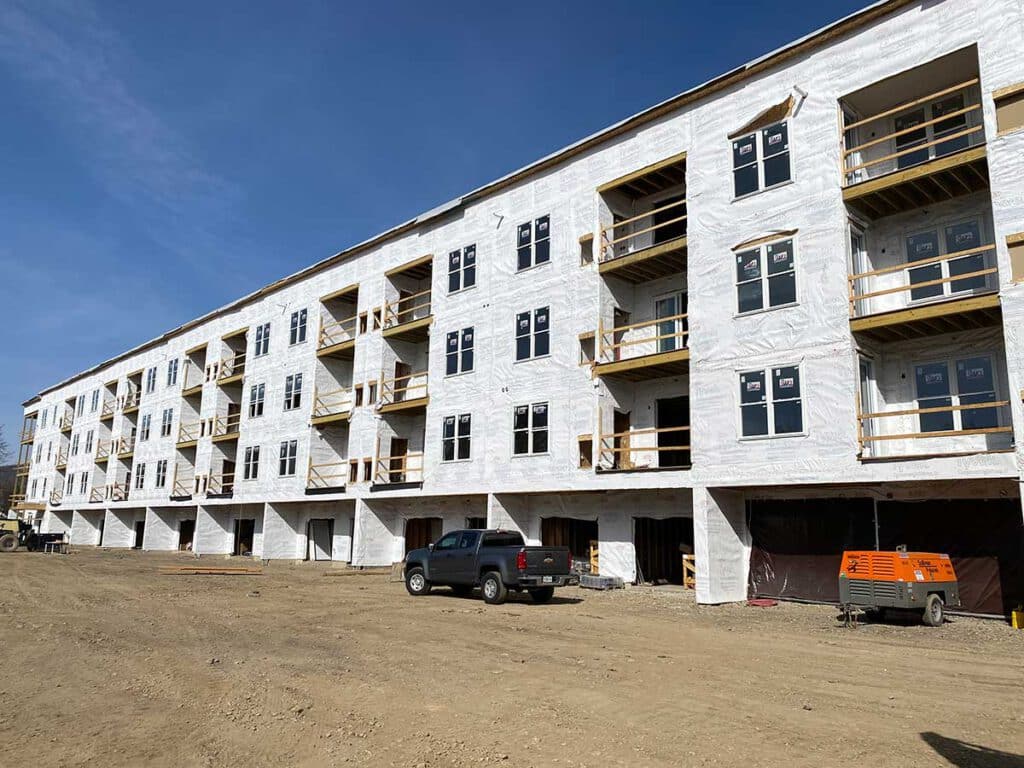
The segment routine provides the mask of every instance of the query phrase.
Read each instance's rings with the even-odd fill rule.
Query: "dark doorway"
[[[682,554],[693,554],[693,519],[681,517],[674,517],[664,519],[634,518],[634,543],[636,554],[637,582],[683,584]]]
[[[141,549],[143,545],[145,526],[145,520],[139,520],[134,522],[134,538],[133,549]]]
[[[389,476],[388,481],[392,483],[402,483],[406,481],[407,473],[408,439],[393,437],[390,439],[389,468]]]
[[[684,201],[684,197],[680,195],[662,200],[654,204],[654,208],[661,209],[672,204],[667,210],[660,210],[654,214],[652,226],[657,227],[653,232],[655,245],[669,241],[687,235],[686,205],[672,205]]]
[[[331,561],[333,556],[333,519],[313,519],[309,521],[308,530],[308,549],[307,558],[316,561]]]
[[[225,495],[229,495],[233,494],[233,488],[235,477],[235,462],[230,460],[224,460],[222,467],[222,491]]]
[[[622,359],[622,343],[628,330],[625,326],[629,326],[631,317],[630,313],[619,308],[615,308],[613,315],[613,328],[618,330],[613,330],[612,339],[612,344],[613,360],[617,361]]]
[[[98,522],[97,529],[97,545],[102,547],[105,521],[105,516],[101,515]]]
[[[194,519],[179,520],[179,538],[178,547],[179,551],[192,551],[196,524]]]
[[[400,361],[396,361],[395,366],[395,377],[393,395],[393,402],[401,402],[407,399],[407,394],[409,387],[412,371],[411,366]]]
[[[613,424],[613,455],[612,468],[617,469],[630,469],[633,465],[630,446],[631,417],[629,412],[614,411]]]
[[[598,537],[598,524],[596,520],[583,520],[560,517],[542,518],[541,534],[542,544],[546,546],[568,546],[575,559],[589,560],[591,544],[597,545]]]
[[[442,533],[442,520],[438,517],[431,517],[427,518],[415,518],[407,520],[405,524],[405,549],[406,553],[414,549],[423,548],[439,539]]]
[[[487,517],[479,517],[473,516],[471,517],[467,517],[466,522],[466,527],[469,529],[487,529]]]
[[[234,526],[234,547],[233,554],[237,556],[251,556],[253,552],[255,528],[255,519],[236,519]]]
[[[689,444],[690,432],[688,428],[690,424],[689,399],[686,395],[670,398],[658,399],[656,403],[656,425],[659,430],[665,429],[670,431],[658,431],[658,466],[664,468],[677,467],[688,467],[691,463]]]

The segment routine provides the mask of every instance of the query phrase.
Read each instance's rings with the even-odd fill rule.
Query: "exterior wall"
[[[74,510],[70,534],[70,543],[74,545],[97,546],[101,544],[101,525],[105,512],[101,510]]]
[[[145,538],[143,546],[143,550],[170,551],[178,551],[180,533],[179,526],[182,520],[196,520],[196,509],[192,507],[151,507],[146,509],[146,521]]]
[[[116,415],[109,436],[118,437],[151,414],[151,438],[138,444],[130,465],[111,461],[107,478],[86,454],[69,458],[67,474],[91,473],[90,489],[146,465],[146,483],[125,502],[109,502],[103,543],[127,541],[120,509],[198,505],[196,552],[229,553],[239,505],[258,521],[254,557],[304,557],[308,462],[372,458],[391,434],[409,438],[411,451],[424,451],[422,488],[373,489],[363,475],[340,492],[316,497],[316,503],[343,501],[352,511],[351,560],[354,565],[388,565],[403,555],[405,519],[436,514],[451,528],[468,516],[460,498],[493,525],[514,526],[536,541],[542,516],[562,504],[569,514],[596,517],[618,574],[631,578],[630,509],[607,508],[595,491],[645,500],[666,487],[681,494],[672,506],[695,518],[702,600],[736,599],[746,581],[739,564],[748,548],[739,496],[721,488],[1019,478],[1024,467],[1024,415],[1019,394],[1024,383],[1024,288],[1012,282],[1005,235],[1024,230],[1024,131],[997,137],[991,91],[1024,81],[1024,58],[1017,55],[1024,27],[1024,12],[1014,0],[948,0],[908,5],[885,18],[642,125],[475,201],[427,217],[403,234],[231,308],[146,349],[46,391],[27,409],[52,415],[35,436],[44,458],[33,464],[28,480],[54,488],[56,455],[65,441],[53,416],[70,399],[117,381],[122,395],[127,374],[157,366],[157,391],[144,394],[135,416]],[[995,247],[1004,322],[1000,331],[881,350],[879,398],[887,405],[913,404],[902,375],[924,351],[991,349],[1006,357],[999,383],[1011,403],[1016,453],[871,464],[857,460],[857,341],[850,333],[848,299],[848,210],[841,195],[838,99],[935,58],[976,44],[992,191],[877,223],[868,240],[873,266],[900,262],[900,240],[923,219],[947,220],[976,211],[986,218]],[[599,278],[596,264],[579,264],[579,236],[598,233],[610,213],[595,189],[602,183],[686,151],[689,263],[684,275],[638,286]],[[249,327],[244,382],[230,390],[208,381],[196,417],[222,416],[229,400],[243,406],[237,445],[198,441],[195,471],[202,475],[234,456],[237,477],[231,502],[199,498],[179,504],[169,501],[188,350],[207,343],[207,365],[229,353],[222,336]],[[688,291],[690,374],[634,385],[598,380],[579,361],[579,335],[612,323],[614,305],[633,311],[633,322],[651,318],[656,297],[676,288]],[[692,469],[652,473],[601,473],[579,468],[577,436],[613,432],[614,409],[631,411],[634,430],[654,426],[656,400],[679,395],[690,396]],[[357,337],[352,363],[318,360],[315,353],[321,297],[358,282],[354,312],[372,314],[401,290],[433,290],[430,340],[417,344],[385,338],[373,328]],[[789,122],[793,182],[734,201],[730,134],[770,105],[795,95],[794,83],[803,93]],[[315,388],[364,383],[391,376],[397,359],[428,373],[430,401],[423,414],[378,414],[371,403],[354,409],[346,430],[333,433],[330,451],[309,425]],[[795,229],[797,302],[793,307],[737,316],[734,246],[753,238]],[[738,374],[742,371],[800,364],[805,432],[797,436],[746,440],[739,437]],[[512,456],[512,408],[538,401],[549,403],[549,452],[541,456]],[[551,355],[543,359],[515,362],[515,315],[549,306]],[[551,262],[516,272],[516,226],[550,215]],[[443,417],[465,413],[473,415],[472,460],[441,462]],[[475,329],[475,365],[472,373],[445,378],[445,334],[468,327]],[[477,286],[448,295],[446,254],[471,243],[477,246]],[[386,271],[434,253],[433,275],[426,282],[386,276]],[[280,477],[277,456],[282,439],[299,443],[295,476]],[[309,310],[306,342],[288,344],[288,316],[299,309]],[[302,407],[283,410],[285,377],[303,374]],[[245,447],[262,449],[258,479],[240,480]],[[152,548],[166,545],[169,514],[152,512]],[[266,384],[264,415],[247,418],[250,386]],[[270,353],[254,357],[254,328],[270,322]],[[107,430],[88,406],[72,434]],[[163,409],[175,409],[171,437],[158,437]],[[155,488],[155,464],[168,459],[168,488]],[[167,386],[167,363],[182,360],[176,385]],[[652,464],[654,451],[633,455],[636,464]],[[89,504],[77,491],[68,497],[77,509]],[[45,525],[63,525],[50,513]]]

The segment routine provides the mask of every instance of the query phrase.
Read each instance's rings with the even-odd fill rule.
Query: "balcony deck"
[[[424,342],[429,336],[429,328],[433,321],[431,302],[431,290],[428,289],[393,301],[386,301],[383,307],[382,335],[386,338],[398,339],[414,342]]]
[[[957,298],[869,315],[850,318],[851,332],[862,334],[880,341],[896,341],[946,333],[959,332],[1002,324],[1002,315],[999,294],[993,293]]]
[[[613,377],[628,381],[641,381],[687,374],[689,370],[690,352],[687,346],[688,332],[686,325],[687,314],[680,314],[668,317],[652,319],[609,329],[599,328],[597,356],[593,368],[595,375]],[[663,332],[666,324],[672,326],[668,333]]]

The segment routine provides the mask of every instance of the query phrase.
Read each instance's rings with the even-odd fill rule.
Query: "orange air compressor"
[[[924,623],[930,626],[938,626],[942,624],[946,607],[960,607],[960,596],[955,571],[948,555],[932,553],[908,552],[903,547],[893,551],[847,551],[843,553],[839,576],[840,602],[848,615],[853,608],[881,610],[888,608],[921,612]]]

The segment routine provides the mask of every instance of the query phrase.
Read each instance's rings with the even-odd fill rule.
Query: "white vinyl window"
[[[245,449],[243,468],[243,480],[254,480],[258,479],[259,470],[260,450],[260,446],[250,446]]]
[[[734,190],[734,197],[738,198],[788,182],[791,178],[788,123],[783,121],[743,136],[732,141]]]
[[[151,414],[147,414],[142,417],[141,423],[141,427],[139,431],[139,442],[149,441],[151,428]]]
[[[516,348],[516,361],[521,361],[549,355],[550,349],[549,307],[543,307],[534,310],[516,314],[515,326]]]
[[[154,488],[163,489],[166,485],[167,467],[168,463],[166,459],[158,461],[156,465]]]
[[[78,417],[82,416],[84,412],[85,400],[84,395],[79,395],[76,400],[76,406],[75,415]]]
[[[548,452],[548,402],[530,404],[517,406],[513,410],[513,456],[544,454]]]
[[[88,482],[89,476],[88,472],[84,472],[80,474],[79,487],[79,491],[80,495],[85,495],[88,490]]]
[[[140,490],[144,488],[145,482],[146,464],[144,463],[138,465],[135,477],[134,486],[136,490]]]
[[[442,461],[447,462],[470,460],[471,456],[471,426],[472,420],[470,414],[461,414],[457,416],[446,416],[443,421],[442,442]]]
[[[265,382],[259,384],[255,384],[250,387],[249,406],[249,417],[252,418],[262,416],[264,411],[265,387]]]
[[[474,369],[474,329],[472,327],[457,331],[449,332],[446,337],[446,376],[450,376],[470,372]]]
[[[302,396],[302,382],[303,376],[300,372],[286,377],[285,392],[284,411],[294,410],[300,407]]]
[[[145,393],[148,394],[152,393],[156,390],[157,378],[157,367],[152,367],[147,370],[145,389]]]
[[[474,286],[476,281],[476,248],[475,244],[449,253],[448,266],[448,293],[454,293]]]
[[[517,231],[517,271],[522,271],[550,261],[550,216],[545,215],[531,222],[527,222],[519,225]]]
[[[307,309],[302,309],[292,313],[290,323],[290,344],[293,345],[305,342],[307,331]]]
[[[179,365],[179,360],[176,358],[168,362],[167,371],[167,387],[171,387],[176,385],[178,377]]]
[[[999,409],[995,407],[985,408],[962,408],[998,401],[993,363],[991,356],[976,356],[946,361],[929,362],[916,365],[914,375],[918,409],[957,408],[952,410],[918,414],[920,432],[946,432],[990,429],[1000,426]]]
[[[782,366],[766,369],[739,373],[740,395],[740,417],[741,435],[746,438],[800,434],[804,432],[803,404],[799,366]]]
[[[84,451],[86,455],[91,455],[93,450],[94,440],[94,430],[87,430],[84,447]]]
[[[254,351],[254,357],[259,357],[267,354],[269,350],[270,332],[270,323],[266,323],[257,327],[255,336]]]
[[[739,252],[736,256],[736,276],[738,312],[744,313],[790,305],[796,303],[796,284],[794,260],[794,240],[786,239]]]
[[[98,389],[93,391],[91,398],[90,412],[93,413],[97,412],[99,408],[100,396],[100,390]]]
[[[164,409],[162,413],[160,436],[163,437],[171,436],[173,419],[173,409]]]
[[[297,440],[291,440],[289,441],[282,441],[280,445],[279,466],[279,476],[284,477],[294,476],[296,471],[297,453]]]
[[[71,444],[71,456],[77,456],[79,449],[79,434],[75,433],[72,437]]]

